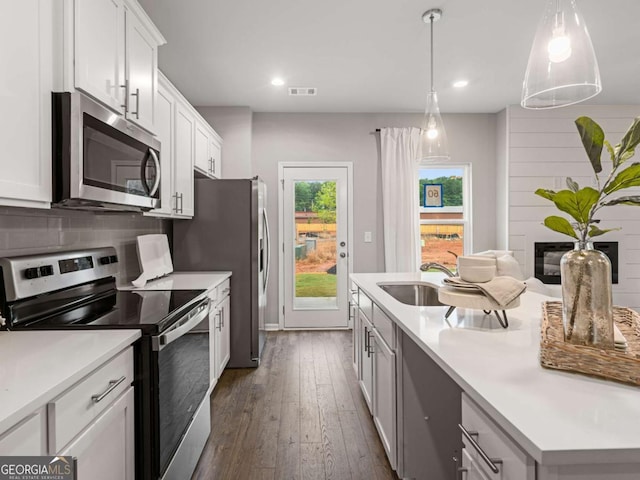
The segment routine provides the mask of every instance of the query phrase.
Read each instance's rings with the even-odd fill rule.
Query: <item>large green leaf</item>
[[[600,196],[598,191],[590,187],[585,187],[576,192],[568,190],[564,190],[557,192],[553,199],[554,203],[560,210],[565,212],[572,216],[576,221],[582,224],[588,223],[591,209],[597,202]]]
[[[640,196],[625,196],[617,198],[608,201],[602,204],[606,206],[619,205],[627,205],[640,206]]]
[[[634,163],[617,174],[615,178],[605,187],[604,192],[608,194],[627,188],[636,186],[640,186],[640,163]]]
[[[604,143],[604,133],[601,127],[589,117],[583,116],[576,119],[575,123],[580,134],[583,145],[588,156],[594,171],[596,174],[602,172],[601,155]]]
[[[544,225],[548,228],[552,230],[572,237],[573,238],[578,239],[578,237],[574,230],[569,221],[562,217],[556,216],[550,216],[544,219]]]
[[[640,117],[634,119],[634,121],[628,130],[623,138],[620,143],[619,158],[619,163],[621,163],[632,156],[636,147],[640,142]]]
[[[601,229],[594,225],[592,225],[588,233],[589,237],[594,237],[602,235],[609,232],[614,231],[620,230],[620,228],[605,229]]]
[[[534,193],[540,196],[551,201],[554,201],[554,198],[556,194],[556,192],[552,190],[538,188]]]

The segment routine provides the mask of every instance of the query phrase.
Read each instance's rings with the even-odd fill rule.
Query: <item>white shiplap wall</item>
[[[559,213],[551,203],[533,193],[537,188],[564,189],[566,176],[570,176],[582,186],[591,185],[595,187],[593,171],[582,145],[574,123],[576,118],[583,115],[589,116],[599,123],[605,132],[605,137],[614,145],[618,143],[635,117],[640,115],[640,106],[597,106],[579,105],[559,109],[540,111],[526,110],[516,105],[506,108],[506,120],[499,125],[506,129],[506,138],[503,144],[507,152],[506,172],[508,180],[508,211],[498,212],[508,226],[508,244],[527,276],[532,276],[534,267],[534,241],[566,241],[570,238],[545,228],[542,222],[546,216]],[[614,303],[640,310],[640,207],[616,206],[601,210],[601,228],[623,227],[621,231],[608,233],[599,240],[619,242],[619,284],[614,286]],[[604,171],[611,167],[606,151],[602,158]],[[640,153],[630,161],[640,162]],[[623,194],[639,194],[627,189]]]

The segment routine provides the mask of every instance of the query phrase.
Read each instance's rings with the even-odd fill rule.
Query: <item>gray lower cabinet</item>
[[[461,422],[461,389],[422,349],[398,328],[399,339],[398,378],[398,477],[407,479],[411,478],[429,480],[456,480],[462,449],[462,443],[458,426]]]

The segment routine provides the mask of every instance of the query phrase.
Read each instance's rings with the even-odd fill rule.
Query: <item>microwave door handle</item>
[[[141,165],[141,172],[140,174],[143,187],[146,193],[152,198],[155,194],[159,186],[160,178],[160,165],[159,160],[155,152],[151,147],[148,150],[149,155],[145,157],[145,158]],[[148,182],[146,176],[146,170],[149,158],[153,159],[156,171],[156,175],[155,180],[153,186],[149,189]]]
[[[156,173],[155,180],[150,192],[148,192],[151,197],[155,195],[160,185],[161,175],[161,169],[160,162],[156,153],[152,148],[149,148],[149,152],[154,162]]]
[[[186,322],[178,327],[176,327],[161,335],[152,337],[152,345],[154,351],[160,351],[165,347],[187,333],[200,323],[208,316],[209,312],[210,303],[208,300],[202,304],[201,303],[200,311]]]

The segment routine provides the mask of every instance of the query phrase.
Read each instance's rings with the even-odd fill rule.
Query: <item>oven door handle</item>
[[[188,320],[181,324],[177,322],[178,325],[161,335],[152,337],[152,345],[154,351],[160,351],[165,347],[190,331],[205,319],[206,319],[209,313],[210,301],[207,299],[197,307],[197,313],[190,317]]]

